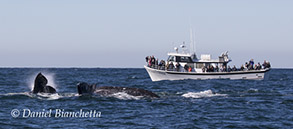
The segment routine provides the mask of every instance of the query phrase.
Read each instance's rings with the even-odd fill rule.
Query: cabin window
[[[180,56],[176,56],[176,62],[184,62],[191,63],[192,61],[190,57]]]
[[[169,56],[167,61],[174,61],[175,57],[174,59],[174,56]]]
[[[203,68],[204,67],[204,63],[196,63],[196,68]]]

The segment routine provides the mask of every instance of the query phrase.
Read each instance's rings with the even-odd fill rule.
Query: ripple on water
[[[189,80],[152,82],[144,69],[113,69],[95,68],[91,69],[75,68],[54,68],[42,69],[21,68],[17,69],[0,69],[0,120],[1,128],[61,128],[65,127],[84,128],[113,128],[117,127],[126,128],[156,128],[160,127],[167,128],[291,128],[293,124],[292,120],[293,108],[293,80],[293,70],[285,70],[273,69],[270,71],[272,74],[267,81],[241,80]],[[142,88],[153,92],[159,95],[160,99],[145,99],[123,93],[119,93],[106,96],[78,96],[76,86],[77,82],[97,83],[102,86],[118,86]],[[22,109],[27,108],[37,111],[44,109],[63,109],[71,111],[78,111],[81,109],[102,111],[102,117],[94,119],[90,118],[12,118],[10,114],[12,109]],[[33,94],[29,93],[30,89],[26,85],[31,76],[41,71],[46,71],[49,73],[54,73],[54,83],[58,85],[58,94]]]

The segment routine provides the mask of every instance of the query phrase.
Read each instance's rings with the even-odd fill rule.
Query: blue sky
[[[37,0],[33,1],[27,0],[11,0],[7,1],[0,1],[0,67],[111,67],[142,68],[145,63],[145,56],[150,55],[154,55],[160,59],[167,59],[166,53],[173,50],[174,45],[178,46],[184,41],[189,44],[189,30],[191,25],[195,33],[196,51],[198,55],[211,53],[213,58],[217,58],[222,52],[228,50],[233,62],[229,65],[235,65],[239,66],[252,58],[257,62],[263,62],[264,59],[269,60],[274,68],[293,68],[293,61],[291,55],[293,55],[293,2],[284,0],[277,1],[265,0],[246,0],[244,1],[226,0],[219,1],[215,0],[194,1],[190,0],[182,1],[175,0],[157,1],[132,1],[126,0],[120,1],[104,0],[106,1],[86,0],[59,0],[41,1]]]

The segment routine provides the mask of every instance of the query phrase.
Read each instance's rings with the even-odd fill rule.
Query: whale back
[[[78,83],[77,85],[78,93],[81,94],[91,94],[95,91],[96,87],[96,85],[92,84],[94,85],[90,85],[86,83],[82,82],[83,83]]]
[[[112,93],[123,92],[133,96],[142,96],[146,97],[159,98],[159,96],[150,91],[138,88],[124,87],[107,86],[101,86],[103,87],[98,87],[96,91],[100,94],[105,94]]]
[[[77,86],[78,92],[80,95],[85,94],[94,94],[92,93],[99,95],[106,96],[117,93],[122,92],[126,93],[133,96],[140,96],[154,98],[160,98],[159,96],[150,91],[138,88],[123,87],[107,86],[96,87],[96,85],[95,84],[91,85],[88,84],[83,82],[84,83],[78,83]]]

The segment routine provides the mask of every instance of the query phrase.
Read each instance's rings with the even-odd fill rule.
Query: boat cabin
[[[167,60],[170,64],[172,61],[174,65],[178,63],[182,66],[180,70],[180,71],[184,71],[184,66],[187,65],[187,66],[192,68],[192,71],[200,73],[203,72],[202,69],[209,66],[213,66],[214,68],[219,67],[223,67],[227,68],[227,64],[231,61],[228,57],[228,52],[224,52],[226,53],[222,53],[221,56],[218,57],[218,59],[211,59],[211,55],[207,54],[203,54],[200,59],[196,58],[196,56],[195,54],[183,53],[168,53],[168,57],[169,56]]]

